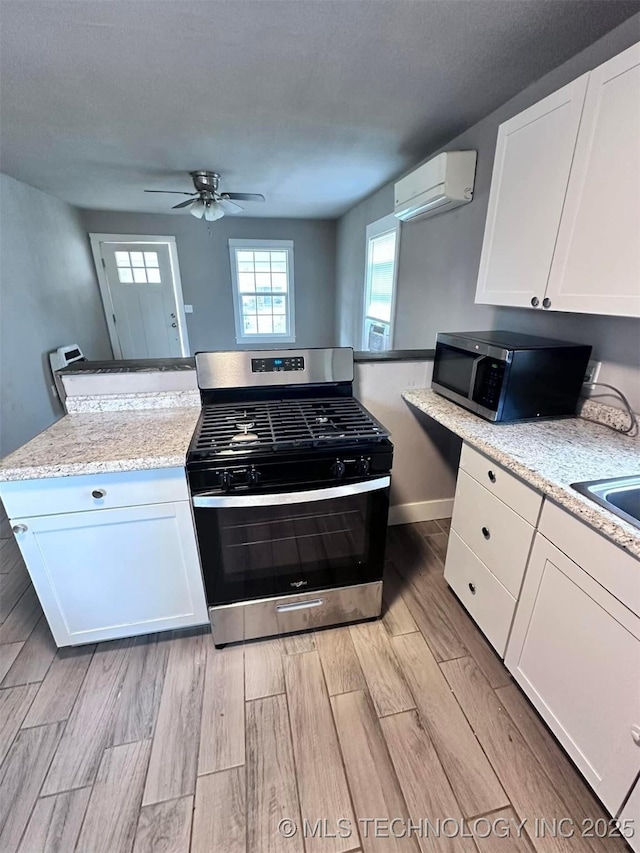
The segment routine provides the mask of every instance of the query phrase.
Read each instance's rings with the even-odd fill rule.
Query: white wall
[[[0,177],[0,411],[1,417],[0,456],[10,452],[50,425],[64,413],[51,388],[52,381],[47,353],[61,345],[78,343],[89,359],[109,359],[112,354],[88,241],[77,210],[69,205],[2,173]]]
[[[395,361],[355,363],[355,395],[390,432],[394,448],[390,523],[404,523],[451,516],[461,442],[455,435],[407,404],[401,397],[401,392],[409,388],[424,388],[431,383],[432,361]]]

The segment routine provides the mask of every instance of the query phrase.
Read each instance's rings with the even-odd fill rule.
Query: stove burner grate
[[[388,437],[388,432],[352,397],[259,401],[248,404],[218,403],[205,406],[199,428],[191,449],[192,453],[209,455],[236,450],[251,449],[279,450],[294,447],[310,447],[335,444],[380,441]]]

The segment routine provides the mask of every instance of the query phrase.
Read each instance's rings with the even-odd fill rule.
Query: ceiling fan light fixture
[[[205,213],[205,203],[201,199],[197,199],[190,207],[189,211],[195,218],[202,219]]]
[[[222,205],[216,201],[209,201],[204,204],[204,215],[206,220],[210,222],[215,221],[223,217],[225,213]]]

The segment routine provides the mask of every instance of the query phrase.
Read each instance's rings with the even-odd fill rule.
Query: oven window
[[[478,355],[437,343],[433,378],[435,382],[465,397],[469,397],[469,391],[473,366]]]
[[[377,580],[382,576],[388,505],[388,489],[327,500],[267,507],[195,509],[196,523],[209,604],[215,604]]]

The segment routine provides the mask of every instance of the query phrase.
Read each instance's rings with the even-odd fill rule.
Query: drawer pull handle
[[[491,483],[495,483],[496,481],[496,477],[495,473],[491,470],[489,470],[488,473],[488,477]]]
[[[106,490],[101,488],[97,489],[92,490],[92,495],[94,499],[101,499],[105,497],[106,495]]]
[[[12,532],[16,535],[21,534],[27,532],[28,528],[26,525],[22,524],[17,524],[12,527]]]
[[[481,529],[482,534],[485,539],[489,540],[491,536],[490,530],[485,526],[484,525]]]
[[[315,599],[313,600],[302,601],[286,604],[276,605],[276,611],[280,613],[293,611],[317,607],[323,604],[323,599]]]
[[[475,595],[476,593],[476,585],[470,582],[468,585],[469,589],[471,592],[471,593]]]
[[[631,730],[632,737],[636,745],[640,746],[640,726],[633,726]]]

